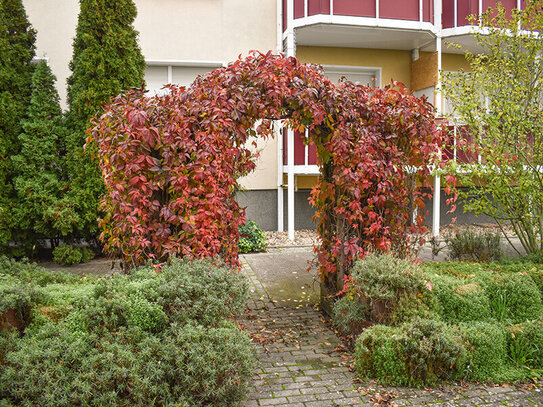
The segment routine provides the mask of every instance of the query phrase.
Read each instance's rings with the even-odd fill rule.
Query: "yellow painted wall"
[[[442,71],[469,71],[470,69],[468,62],[463,54],[452,54],[442,53]]]
[[[327,47],[319,47],[299,46],[296,50],[296,56],[301,62],[325,65],[348,65],[353,66],[376,67],[382,68],[381,86],[390,83],[391,79],[404,83],[406,86],[410,87],[411,63],[411,55],[409,51],[370,49]]]

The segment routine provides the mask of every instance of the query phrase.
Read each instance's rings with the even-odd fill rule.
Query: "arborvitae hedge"
[[[11,230],[13,223],[11,205],[14,192],[12,183],[13,174],[11,162],[8,158],[19,151],[18,136],[21,131],[20,123],[25,114],[29,101],[31,86],[32,67],[31,62],[35,54],[35,45],[36,33],[29,23],[21,0],[0,0],[0,247],[5,245],[12,237]]]
[[[80,0],[80,11],[73,48],[73,55],[70,65],[72,73],[68,80],[68,100],[69,106],[68,123],[69,127],[67,164],[72,181],[71,190],[66,199],[75,206],[80,219],[75,232],[82,236],[89,237],[97,232],[98,199],[103,191],[103,184],[96,161],[93,157],[93,146],[84,151],[85,133],[90,124],[90,120],[110,98],[131,87],[141,87],[144,77],[145,62],[137,41],[137,34],[132,25],[137,14],[136,6],[132,0]]]
[[[67,216],[57,217],[59,202],[67,185],[66,178],[63,169],[62,157],[65,149],[64,145],[66,132],[63,121],[62,113],[59,103],[59,96],[55,86],[55,78],[46,62],[42,61],[37,64],[32,79],[32,94],[26,117],[22,122],[23,132],[19,135],[20,153],[13,157],[15,176],[14,183],[17,196],[13,218],[17,225],[20,234],[25,234],[24,241],[32,245],[37,237],[48,238],[60,237],[67,228],[64,224],[74,217]]]

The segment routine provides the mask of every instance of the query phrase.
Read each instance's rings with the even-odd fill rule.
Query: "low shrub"
[[[16,279],[17,283],[31,283],[37,286],[44,286],[51,283],[71,283],[76,281],[80,278],[72,274],[60,271],[48,271],[34,263],[29,263],[27,259],[24,259],[20,261],[16,261],[0,255],[0,278],[7,279],[5,278],[11,277]]]
[[[54,248],[53,253],[53,259],[57,264],[66,265],[68,266],[81,263],[83,259],[83,255],[80,249],[71,245],[65,244],[64,243]]]
[[[333,316],[334,322],[341,332],[354,338],[368,325],[367,320],[368,320],[367,307],[357,298],[355,298],[351,295],[347,295],[336,301],[333,307]]]
[[[428,291],[425,279],[412,261],[408,259],[400,259],[390,254],[377,255],[373,254],[355,262],[351,271],[351,282],[348,289],[352,296],[367,305],[369,320],[380,323],[400,323],[406,315],[414,315],[425,308],[425,304],[421,300]]]
[[[447,240],[447,245],[449,249],[449,256],[451,260],[481,261],[486,262],[500,260],[503,254],[500,243],[500,235],[489,232],[477,232],[469,230],[464,231],[459,231],[451,238]]]
[[[494,310],[496,319],[513,323],[518,323],[536,318],[543,314],[543,306],[541,293],[529,274],[515,273],[506,275],[496,275],[489,284],[487,291]]]
[[[445,379],[453,379],[461,376],[464,370],[466,355],[459,330],[438,321],[426,319],[415,318],[414,320],[400,327],[392,327],[381,325],[376,325],[365,330],[358,339],[355,351],[356,367],[359,374],[378,378],[387,384],[404,386],[405,385],[415,386],[432,385]]]
[[[508,327],[507,332],[508,345],[509,353],[509,357],[515,366],[520,367],[536,368],[543,369],[543,317],[540,317],[538,320],[530,321]]]
[[[432,277],[432,281],[434,288],[434,292],[439,304],[439,315],[446,321],[455,323],[463,321],[488,320],[491,318],[491,310],[490,301],[486,292],[479,282],[473,278],[461,278],[441,275]]]
[[[93,259],[95,254],[90,248],[86,247],[79,248],[68,244],[62,243],[53,250],[53,260],[58,264],[64,265],[68,266],[76,264],[85,263]]]
[[[120,406],[228,406],[238,404],[245,394],[255,361],[255,355],[248,335],[228,321],[242,310],[248,295],[247,285],[243,278],[222,264],[212,260],[189,262],[174,259],[160,269],[150,266],[136,270],[130,275],[117,275],[100,279],[78,277],[72,284],[52,282],[37,288],[39,299],[32,304],[35,318],[20,339],[6,332],[0,335],[0,405],[87,406],[115,405]],[[4,275],[7,281],[13,282],[17,277]]]
[[[506,329],[502,324],[479,321],[474,321],[460,325],[466,342],[467,354],[466,374],[469,378],[476,381],[487,381],[491,379],[501,382],[506,368],[507,354]]]
[[[264,233],[256,223],[255,221],[248,220],[239,227],[240,238],[238,243],[239,249],[241,253],[257,252],[266,251],[266,237]]]
[[[401,328],[378,324],[370,327],[364,330],[356,342],[354,355],[355,357],[355,367],[359,376],[364,377],[375,377],[390,385],[407,385],[410,379],[405,362],[405,351],[402,345],[405,334]]]

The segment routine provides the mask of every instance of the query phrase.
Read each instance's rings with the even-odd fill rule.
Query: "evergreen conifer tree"
[[[80,10],[73,48],[73,55],[70,65],[72,73],[68,80],[68,101],[69,107],[68,122],[69,128],[67,161],[72,184],[70,193],[65,198],[74,204],[81,220],[76,233],[87,238],[93,236],[97,230],[98,200],[103,191],[103,184],[96,160],[93,156],[93,146],[84,149],[86,131],[90,126],[90,121],[112,97],[132,87],[141,87],[144,78],[145,62],[137,41],[137,32],[132,26],[137,13],[136,6],[132,0],[80,0]]]
[[[12,214],[12,208],[14,196],[13,181],[13,172],[10,157],[19,152],[18,136],[21,131],[21,121],[27,109],[31,90],[31,78],[33,69],[31,62],[35,54],[35,44],[36,34],[28,20],[21,0],[0,0],[0,247],[9,242],[13,237],[11,232],[14,226]]]
[[[19,135],[20,153],[12,158],[15,175],[14,183],[17,199],[13,217],[20,232],[27,235],[23,236],[25,243],[35,244],[37,238],[48,238],[55,239],[71,230],[78,219],[70,208],[64,207],[61,198],[67,186],[62,160],[65,153],[66,130],[59,102],[59,96],[55,86],[56,79],[45,61],[37,63],[32,79],[32,94],[26,117],[22,122],[23,132]]]

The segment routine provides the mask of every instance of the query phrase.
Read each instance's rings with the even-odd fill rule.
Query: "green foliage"
[[[80,277],[69,283],[56,283],[54,277],[49,281],[42,279],[42,286],[37,288],[41,296],[35,301],[33,313],[36,317],[21,339],[7,333],[0,333],[0,400],[6,405],[72,406],[76,405],[97,406],[226,406],[237,405],[246,393],[255,360],[255,356],[249,337],[232,323],[225,320],[242,310],[247,296],[247,286],[241,277],[217,262],[209,261],[190,262],[173,259],[171,263],[160,268],[146,267],[135,270],[131,275],[117,275],[100,279]],[[4,276],[6,286],[20,275],[6,261],[4,268],[0,261],[0,276]],[[23,281],[33,273],[37,276],[39,269],[22,275]],[[3,269],[12,271],[3,275]],[[179,297],[181,301],[173,303]]]
[[[357,371],[361,375],[376,377],[388,384],[418,386],[436,383],[445,379],[467,378],[471,380],[503,382],[529,378],[540,374],[543,364],[543,319],[542,296],[536,281],[541,275],[541,261],[534,257],[493,263],[462,263],[458,262],[423,264],[414,272],[410,270],[407,280],[398,267],[382,266],[393,264],[398,261],[381,256],[354,263],[353,275],[343,298],[337,302],[336,321],[347,330],[354,319],[361,327],[375,321],[375,300],[384,301],[385,312],[389,312],[389,318],[382,319],[387,325],[375,325],[365,329],[358,338],[355,351]],[[363,304],[373,304],[373,308],[364,311]],[[424,286],[421,296],[414,294]]]
[[[81,251],[77,248],[71,245],[63,243],[55,248],[53,251],[53,258],[56,263],[64,265],[72,265],[81,263],[83,257]]]
[[[66,230],[86,237],[94,235],[97,230],[98,200],[104,189],[95,154],[95,147],[91,145],[84,152],[85,134],[90,125],[91,118],[100,112],[102,106],[119,93],[132,87],[142,87],[145,63],[137,41],[137,33],[132,26],[137,13],[133,0],[108,1],[94,0],[80,0],[80,10],[73,47],[73,55],[70,66],[72,73],[68,80],[68,102],[69,106],[68,121],[69,126],[67,166],[71,179],[71,188],[57,209],[59,213],[76,211],[77,216],[72,217],[70,222],[65,224]]]
[[[467,344],[468,353],[466,370],[468,375],[472,380],[481,381],[487,381],[491,379],[499,381],[503,375],[507,358],[507,351],[506,332],[504,326],[499,324],[479,321],[476,321],[460,325]]]
[[[355,352],[357,370],[359,374],[378,378],[387,384],[405,386],[403,385],[419,386],[433,384],[445,379],[453,379],[458,377],[463,373],[466,351],[462,343],[460,334],[458,330],[443,323],[432,320],[416,318],[411,322],[395,328],[383,325],[375,325],[365,330],[357,340]]]
[[[402,319],[419,311],[425,314],[428,310],[423,300],[429,291],[426,285],[426,281],[411,259],[400,259],[389,253],[380,255],[372,254],[367,256],[362,260],[356,261],[353,266],[349,287],[350,295],[367,305],[370,319],[377,322],[400,323]]]
[[[21,132],[21,120],[26,112],[30,97],[32,69],[31,62],[35,54],[35,45],[36,33],[29,23],[21,0],[0,0],[0,7],[0,69],[0,208],[0,247],[4,246],[12,239],[11,230],[15,224],[11,210],[11,203],[14,198],[13,181],[13,169],[9,157],[19,152],[18,136]]]
[[[479,281],[468,277],[464,279],[447,276],[435,276],[432,280],[434,287],[434,291],[439,303],[439,313],[444,320],[451,322],[482,320],[489,320],[491,317],[491,308],[489,299],[487,293],[481,285]]]
[[[495,305],[505,302],[505,310],[501,310],[502,321],[504,320],[514,323],[518,323],[535,318],[543,314],[542,296],[536,285],[530,275],[516,273],[509,275],[498,275],[492,280],[487,289],[488,294],[495,310],[500,309]],[[500,320],[496,314],[496,319]]]
[[[64,126],[58,93],[55,87],[55,78],[45,61],[40,61],[35,68],[32,80],[32,92],[26,118],[22,122],[22,132],[18,138],[21,148],[19,154],[12,157],[13,164],[16,177],[14,181],[17,197],[14,213],[14,220],[21,235],[19,239],[28,244],[36,245],[37,238],[55,238],[62,234],[65,229],[55,218],[50,216],[51,209],[57,206],[67,186],[67,180],[62,161],[65,151],[66,130]]]
[[[540,317],[538,320],[530,321],[508,327],[507,333],[509,352],[509,357],[516,366],[543,369],[543,317]]]
[[[478,55],[466,51],[470,72],[443,73],[442,91],[452,107],[453,115],[468,128],[470,141],[458,140],[457,147],[467,155],[482,158],[467,164],[452,164],[448,170],[455,174],[459,183],[469,188],[458,190],[467,210],[488,215],[495,219],[502,229],[507,223],[511,226],[527,253],[543,252],[543,179],[540,175],[540,165],[543,159],[543,122],[540,118],[543,113],[543,83],[540,79],[543,69],[540,59],[543,48],[543,42],[529,30],[541,32],[543,28],[543,0],[528,1],[522,11],[515,10],[510,14],[500,5],[478,17],[473,16],[472,24],[480,26],[481,30],[473,30],[473,40],[481,51]]]
[[[240,225],[239,230],[240,238],[238,243],[239,249],[241,253],[257,252],[266,251],[266,237],[264,233],[260,228],[255,222],[251,220],[247,220],[244,224]]]
[[[362,331],[367,324],[368,315],[367,314],[367,308],[363,302],[355,298],[351,295],[345,295],[333,304],[333,318],[334,322],[343,333],[355,337],[362,332]]]
[[[480,233],[469,230],[457,232],[453,237],[447,240],[447,245],[450,251],[449,256],[451,260],[482,261],[484,262],[500,260],[503,254],[500,243],[500,235],[488,232]]]
[[[63,265],[71,265],[88,262],[94,257],[94,252],[90,249],[86,247],[79,248],[69,244],[62,243],[53,250],[53,258],[56,263]]]
[[[357,340],[355,350],[355,367],[360,377],[376,377],[388,384],[401,386],[407,384],[410,379],[404,360],[405,351],[402,346],[404,337],[404,333],[401,328],[382,325],[375,325],[364,330]]]

